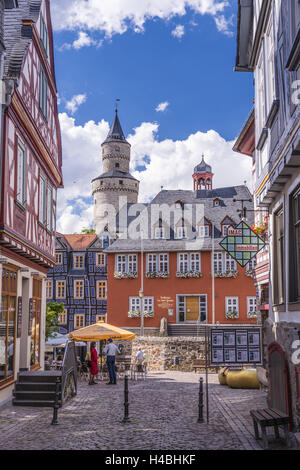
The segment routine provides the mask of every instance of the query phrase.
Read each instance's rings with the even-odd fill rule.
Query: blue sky
[[[52,0],[56,75],[59,96],[64,154],[65,189],[60,194],[60,215],[64,214],[65,223],[58,228],[69,232],[77,224],[92,224],[92,205],[90,180],[101,173],[101,144],[113,116],[115,98],[120,98],[119,114],[123,129],[132,144],[132,172],[143,167],[140,175],[142,201],[152,198],[162,185],[171,189],[191,189],[193,168],[204,152],[215,173],[215,186],[242,184],[245,179],[250,187],[251,160],[232,153],[232,142],[239,132],[251,109],[253,96],[253,78],[251,74],[234,72],[236,45],[236,20],[237,0],[225,2],[210,0],[161,0],[158,15],[153,8],[158,0],[101,0],[101,5],[94,0],[79,0],[76,12],[72,0]],[[179,167],[184,159],[184,174],[165,176],[169,162],[178,161]],[[63,19],[59,15],[59,4],[63,7],[66,14]],[[76,182],[80,182],[81,192],[76,193]],[[84,153],[86,170],[80,161]],[[160,102],[162,111],[157,110]]]

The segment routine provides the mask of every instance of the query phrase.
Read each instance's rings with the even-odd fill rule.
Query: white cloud
[[[68,111],[73,115],[78,110],[79,106],[86,102],[86,94],[79,94],[73,96],[70,101],[67,101],[65,106]]]
[[[229,0],[149,0],[77,0],[52,0],[51,4],[54,28],[57,30],[62,30],[66,29],[71,30],[97,30],[102,32],[109,37],[115,34],[123,34],[130,28],[138,32],[143,31],[146,21],[155,18],[166,20],[176,16],[181,17],[185,15],[188,8],[197,14],[208,14],[215,17],[221,14],[229,4]]]
[[[72,44],[66,43],[62,45],[62,46],[57,49],[60,51],[73,49],[78,50],[84,47],[96,46],[98,49],[103,44],[103,40],[98,41],[89,36],[86,32],[80,31],[76,40],[74,40]]]
[[[183,25],[177,25],[173,31],[171,33],[173,36],[180,39],[185,34],[185,30]]]
[[[139,202],[145,202],[154,197],[160,190],[162,185],[166,189],[192,189],[192,176],[194,167],[200,162],[203,153],[208,164],[212,165],[214,175],[213,187],[220,187],[243,184],[245,179],[251,187],[251,159],[240,155],[232,151],[233,142],[227,141],[214,130],[192,134],[183,140],[166,139],[161,141],[157,139],[158,123],[144,122],[127,137],[132,146],[131,169],[134,176],[141,181]],[[93,224],[93,203],[91,191],[91,181],[102,173],[101,144],[105,139],[109,130],[109,124],[103,120],[98,123],[90,121],[83,126],[77,125],[74,119],[63,112],[60,117],[63,145],[63,157],[64,189],[59,191],[58,204],[58,231],[69,233],[79,232]],[[145,171],[139,172],[134,170],[139,165],[145,166]]]
[[[233,16],[229,17],[231,18],[226,18],[224,15],[220,15],[216,17],[215,16],[215,20],[218,31],[219,31],[230,37],[234,36],[234,32],[230,30],[230,27],[233,26]]]
[[[163,102],[159,104],[158,105],[155,109],[156,112],[164,112],[166,110],[170,103],[166,101],[167,102]]]

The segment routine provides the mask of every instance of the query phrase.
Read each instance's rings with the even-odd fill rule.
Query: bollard
[[[128,391],[128,376],[129,375],[125,374],[124,383],[124,417],[122,421],[124,423],[126,423],[130,421],[129,414],[129,410]]]
[[[203,423],[204,419],[203,421],[203,378],[201,377],[200,376],[199,394],[198,414],[198,423]]]
[[[60,395],[59,389],[60,379],[58,376],[56,379],[55,396],[55,400],[53,410],[53,417],[51,425],[58,425],[58,421],[57,419],[58,415],[59,403],[59,393]]]

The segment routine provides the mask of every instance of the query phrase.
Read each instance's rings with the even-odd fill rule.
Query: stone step
[[[192,336],[196,337],[201,336],[201,337],[205,335],[205,330],[203,326],[195,324],[190,325],[188,324],[172,324],[174,325],[169,324],[168,327],[168,335],[171,336]]]
[[[27,391],[14,391],[13,394],[14,395],[16,400],[22,400],[20,401],[26,400],[26,401],[30,400],[39,402],[42,401],[52,401],[53,404],[55,400],[55,392],[47,391],[35,391],[29,390]]]
[[[41,401],[25,400],[13,399],[13,402],[12,402],[14,406],[31,407],[44,407],[53,408],[54,403],[52,402],[54,401]]]
[[[44,392],[42,391],[51,392],[55,392],[56,388],[56,384],[52,382],[18,382],[15,384],[15,388],[16,392],[27,391],[39,391]],[[61,384],[60,383],[59,388],[60,389],[61,388]]]
[[[32,382],[35,383],[55,383],[57,377],[61,377],[62,375],[61,371],[37,371],[35,372],[20,372],[18,375],[18,383]]]

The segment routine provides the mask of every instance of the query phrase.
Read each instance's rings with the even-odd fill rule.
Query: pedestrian
[[[97,363],[98,359],[98,356],[96,348],[96,343],[94,342],[91,343],[90,352],[90,365],[91,363],[90,370],[90,376],[89,385],[97,384],[96,383],[94,379],[95,377],[98,373],[98,367]]]
[[[113,342],[113,341],[110,337],[107,341],[108,344],[106,346],[103,351],[104,355],[105,353],[107,357],[107,364],[109,373],[110,381],[106,384],[108,385],[115,384],[117,383],[116,379],[116,375],[115,358],[117,353],[120,354],[120,352],[118,348]]]
[[[144,358],[144,354],[141,348],[139,348],[137,353],[136,356],[136,363],[138,364],[142,364]]]

